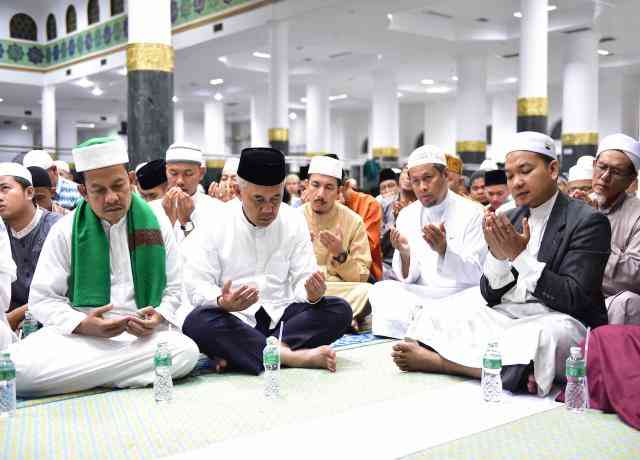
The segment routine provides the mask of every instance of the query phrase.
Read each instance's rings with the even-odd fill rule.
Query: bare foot
[[[305,349],[293,351],[285,347],[281,347],[282,364],[290,367],[313,368],[319,368],[326,369],[332,372],[336,371],[336,352],[328,346],[321,346],[313,349]]]
[[[351,325],[351,329],[353,332],[353,333],[357,334],[360,332],[360,328],[359,323],[357,319],[353,319]]]
[[[538,390],[537,381],[536,383],[534,374],[530,374],[528,377],[527,386],[527,391],[531,394],[537,394]]]
[[[419,371],[433,373],[444,373],[444,361],[440,355],[421,346],[417,342],[411,341],[404,341],[396,343],[393,347],[392,358],[401,371]]]

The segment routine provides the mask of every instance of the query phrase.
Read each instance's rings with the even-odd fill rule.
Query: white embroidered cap
[[[557,160],[557,156],[553,139],[542,133],[530,131],[525,131],[517,133],[511,137],[507,145],[507,155],[516,151],[527,151],[540,154],[548,157],[554,160]]]
[[[447,167],[447,162],[444,150],[434,145],[424,145],[414,150],[409,157],[407,165],[409,169],[425,164],[439,164]]]
[[[487,171],[491,171],[498,170],[498,166],[496,162],[490,159],[485,159],[480,165],[478,169],[481,170]]]
[[[569,170],[569,174],[568,181],[571,182],[581,180],[592,180],[593,174],[593,163],[595,159],[593,156],[586,155],[581,157],[577,159],[576,165],[572,166]]]
[[[319,174],[334,177],[341,181],[342,178],[343,162],[328,156],[319,155],[312,158],[309,166],[308,175],[315,174]]]
[[[603,152],[607,150],[619,150],[625,153],[637,171],[640,171],[640,143],[631,137],[621,133],[617,133],[605,137],[599,144],[596,158]]]
[[[0,176],[7,176],[18,177],[23,179],[27,181],[31,184],[33,183],[32,176],[29,170],[24,166],[18,163],[4,162],[0,164]]]
[[[66,161],[62,160],[56,160],[52,163],[58,168],[56,169],[61,170],[67,173],[70,173],[70,169],[69,165]]]
[[[119,138],[93,138],[81,144],[72,150],[76,171],[81,172],[98,169],[121,164],[127,164],[129,161],[126,144]]]
[[[188,143],[173,143],[168,149],[166,153],[166,163],[177,162],[188,162],[197,163],[202,166],[204,161],[202,148],[196,145]]]
[[[36,166],[41,168],[47,170],[54,165],[54,161],[48,152],[43,150],[32,150],[27,153],[24,157],[22,162],[24,167],[28,168],[29,167]]]
[[[236,175],[238,170],[239,162],[239,158],[235,157],[231,157],[226,160],[224,166],[222,170],[222,174],[231,175]]]

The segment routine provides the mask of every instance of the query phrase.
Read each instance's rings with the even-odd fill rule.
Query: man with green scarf
[[[175,324],[175,313],[180,304],[181,284],[177,248],[170,222],[164,213],[152,210],[132,189],[132,178],[127,172],[128,155],[123,141],[109,138],[90,139],[72,151],[76,169],[82,176],[80,191],[83,198],[73,212],[62,219],[52,228],[45,243],[32,281],[29,302],[31,312],[45,327],[11,348],[17,372],[17,393],[22,396],[43,396],[79,391],[101,386],[122,388],[144,386],[152,383],[154,378],[153,356],[159,342],[167,342],[172,358],[174,379],[184,376],[194,368],[198,357],[198,349],[194,342],[169,324]]]

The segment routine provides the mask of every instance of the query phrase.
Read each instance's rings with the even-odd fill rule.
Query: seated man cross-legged
[[[541,133],[521,132],[512,137],[506,157],[506,168],[509,185],[518,207],[499,216],[487,210],[483,223],[483,230],[490,252],[487,256],[480,285],[482,296],[477,290],[468,290],[441,301],[428,302],[415,328],[415,342],[405,341],[394,346],[393,359],[402,370],[455,374],[480,378],[483,355],[489,342],[498,341],[502,356],[502,375],[504,387],[511,391],[527,391],[544,396],[550,391],[554,379],[564,376],[564,364],[571,346],[575,346],[585,337],[586,327],[595,328],[608,322],[602,291],[603,273],[609,256],[611,232],[607,218],[584,203],[568,198],[557,190],[559,167],[552,139]]]
[[[189,301],[195,308],[186,318],[182,329],[216,365],[219,371],[226,368],[257,375],[263,371],[262,354],[268,336],[279,336],[280,325],[284,323],[281,347],[281,361],[284,366],[323,368],[336,371],[336,354],[328,345],[343,335],[351,324],[352,312],[347,302],[337,297],[325,297],[326,285],[324,275],[319,271],[305,218],[302,213],[282,203],[285,174],[285,159],[281,152],[268,148],[250,148],[242,151],[238,172],[241,200],[223,208],[219,216],[220,225],[197,228],[182,247],[185,287]]]

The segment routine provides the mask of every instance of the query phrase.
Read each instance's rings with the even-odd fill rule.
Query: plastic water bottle
[[[490,342],[483,358],[483,364],[481,380],[481,384],[484,400],[488,402],[499,402],[502,394],[502,385],[501,374],[502,364],[501,355],[498,346],[498,342]]]
[[[14,363],[12,361],[8,352],[3,352],[0,358],[0,417],[10,417],[15,415],[16,407],[16,372]]]
[[[169,351],[167,342],[159,342],[154,358],[155,375],[154,386],[154,393],[155,401],[159,403],[169,403],[172,399],[173,385],[171,372],[172,368],[172,359]]]
[[[570,347],[570,355],[566,361],[566,376],[567,382],[565,392],[565,405],[568,410],[576,412],[582,412],[586,409],[587,402],[586,379],[585,381],[586,371],[586,365],[580,347]]]
[[[280,396],[279,374],[280,366],[280,350],[279,343],[276,337],[271,336],[267,338],[266,345],[263,351],[263,362],[265,386],[264,390],[266,399],[274,399]]]
[[[22,339],[26,338],[29,335],[37,331],[39,327],[39,323],[31,314],[28,309],[25,314],[25,317],[22,323],[21,330],[22,328]]]

